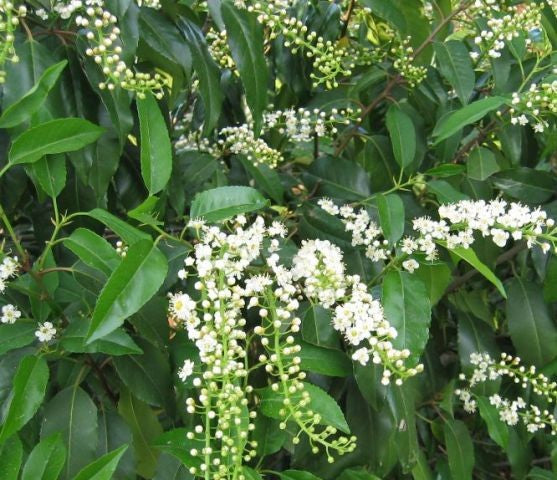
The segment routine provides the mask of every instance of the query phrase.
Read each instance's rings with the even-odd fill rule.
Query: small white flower
[[[408,259],[402,263],[403,268],[407,270],[409,273],[413,273],[419,266],[419,263],[414,259]]]
[[[178,372],[179,379],[183,382],[185,382],[190,375],[192,375],[194,367],[194,362],[188,359],[186,359],[182,367]]]
[[[21,313],[15,306],[11,304],[7,304],[2,307],[2,314],[0,318],[0,322],[10,324],[16,323],[14,322],[21,317]]]
[[[359,362],[360,364],[365,366],[369,361],[369,353],[368,349],[364,347],[357,350],[353,353],[352,358],[355,361]]]
[[[41,342],[48,342],[53,339],[56,333],[56,330],[51,322],[44,322],[39,324],[39,328],[35,331],[35,335],[39,340]]]

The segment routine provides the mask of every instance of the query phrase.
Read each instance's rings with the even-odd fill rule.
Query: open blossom
[[[21,312],[12,304],[7,304],[2,307],[2,313],[0,317],[0,321],[3,323],[12,324],[16,322],[21,316]]]
[[[6,256],[0,265],[0,280],[6,280],[12,277],[16,274],[18,267],[18,261],[17,257],[13,257]]]
[[[52,323],[47,321],[39,324],[39,328],[35,331],[35,335],[39,341],[44,343],[52,340],[56,334],[56,330]]]
[[[178,372],[178,375],[181,381],[184,382],[186,381],[188,377],[192,375],[194,368],[194,362],[188,359],[186,359],[183,365]]]

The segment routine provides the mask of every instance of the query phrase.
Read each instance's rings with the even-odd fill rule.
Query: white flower
[[[492,229],[491,232],[492,237],[493,241],[497,246],[501,247],[505,247],[506,244],[509,237],[509,233],[503,230],[499,229]]]
[[[21,313],[15,306],[11,304],[7,304],[2,307],[2,314],[0,318],[0,322],[10,324],[16,323],[14,322],[21,317]]]
[[[53,339],[56,333],[56,330],[51,322],[44,322],[39,324],[39,328],[35,331],[35,335],[39,340],[41,342],[48,342]]]
[[[5,280],[15,275],[18,268],[17,257],[13,258],[6,256],[0,265],[0,279]]]
[[[403,268],[407,270],[408,272],[412,273],[419,267],[419,263],[414,259],[408,259],[402,263]]]
[[[178,372],[179,379],[183,382],[185,382],[190,375],[192,375],[194,367],[194,362],[188,359],[186,359],[182,367]]]
[[[369,361],[369,352],[367,348],[364,347],[357,350],[353,353],[352,358],[353,360],[358,362],[362,365],[366,365]]]

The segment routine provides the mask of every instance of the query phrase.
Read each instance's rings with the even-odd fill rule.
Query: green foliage
[[[550,219],[557,218],[557,1],[378,0],[208,0],[113,0],[73,2],[0,2],[0,480],[219,480],[550,479],[557,476],[557,385],[557,229]],[[200,341],[218,345],[205,356]]]

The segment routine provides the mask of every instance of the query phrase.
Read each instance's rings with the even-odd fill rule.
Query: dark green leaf
[[[311,305],[306,312],[302,326],[302,335],[304,340],[311,344],[323,347],[336,348],[340,345],[338,332],[333,328],[331,315],[330,311],[318,305]]]
[[[322,480],[316,476],[309,472],[298,470],[287,470],[279,474],[281,480]]]
[[[157,291],[165,279],[168,266],[165,257],[150,240],[140,240],[130,246],[126,255],[120,264],[114,271],[101,292],[93,314],[87,338],[87,344],[103,337],[117,328],[130,316],[138,311]]]
[[[386,239],[388,239],[393,244],[401,238],[404,232],[405,212],[403,203],[399,196],[395,194],[383,195],[380,194],[375,197],[376,204],[377,204],[381,229],[383,230]]]
[[[45,155],[76,151],[91,143],[95,142],[102,134],[104,129],[83,119],[77,118],[63,118],[49,121],[38,125],[27,130],[14,140],[9,153],[9,161],[11,165],[31,163],[35,162]]]
[[[222,18],[225,24],[231,52],[239,72],[246,94],[246,100],[254,118],[254,129],[256,136],[261,128],[263,113],[267,106],[267,92],[268,76],[267,67],[263,50],[263,29],[257,21],[254,13],[249,13],[244,9],[240,10],[236,8],[232,0],[225,0],[221,7]]]
[[[118,411],[132,430],[134,452],[137,463],[137,473],[147,478],[152,477],[156,467],[159,454],[158,450],[150,445],[155,439],[161,435],[162,429],[155,414],[149,406],[134,397],[124,388],[120,395],[120,400],[118,406]]]
[[[437,65],[440,72],[455,90],[463,105],[467,104],[474,89],[475,83],[475,74],[468,50],[463,42],[454,40],[444,43],[435,43],[434,47],[437,58]]]
[[[11,350],[25,346],[33,342],[35,336],[36,324],[30,322],[24,319],[19,319],[15,324],[4,324],[0,325],[0,356]]]
[[[31,168],[41,187],[47,195],[53,198],[57,197],[63,189],[66,183],[66,162],[65,155],[60,154],[41,158],[32,164]]]
[[[144,98],[138,98],[137,102],[141,139],[141,171],[145,184],[151,195],[156,194],[164,188],[170,178],[172,170],[172,150],[167,128],[164,118],[154,97],[151,93],[147,93]]]
[[[537,285],[531,282],[526,282],[517,276],[508,284],[509,296],[506,307],[508,325],[511,338],[521,358],[526,362],[541,367],[557,356],[557,330],[548,306],[544,303],[542,289]]]
[[[504,171],[494,174],[491,178],[495,186],[513,198],[530,204],[543,203],[553,196],[557,190],[557,177],[551,173],[523,167]]]
[[[101,338],[90,343],[86,343],[86,337],[90,323],[79,319],[71,323],[64,331],[60,340],[60,343],[67,351],[75,353],[105,353],[113,356],[140,354],[144,352],[121,327]]]
[[[43,401],[49,376],[49,371],[46,360],[42,357],[34,356],[28,356],[21,361],[14,378],[12,392],[0,432],[0,444],[4,443],[8,438],[23,427],[35,414]]]
[[[207,134],[215,127],[219,119],[222,107],[223,95],[220,84],[220,71],[209,52],[202,32],[197,25],[186,19],[182,19],[180,25],[192,52],[193,66],[199,78],[199,87],[205,110],[204,133]]]
[[[394,156],[400,167],[405,168],[411,164],[414,159],[416,152],[416,133],[414,125],[411,118],[399,108],[395,104],[388,109],[386,117],[386,125],[391,139]]]
[[[408,349],[411,353],[409,361],[417,364],[429,337],[429,328],[431,317],[431,307],[425,286],[420,279],[406,272],[396,271],[391,271],[385,277],[383,284],[383,302],[386,318],[399,334],[393,341],[393,345],[399,349]]]
[[[472,103],[449,114],[440,119],[433,132],[433,136],[436,137],[435,144],[437,144],[456,133],[463,128],[481,119],[490,112],[497,109],[506,103],[506,99],[501,97],[494,96],[482,99]]]
[[[502,448],[506,449],[508,445],[509,434],[507,425],[500,419],[499,410],[484,397],[478,397],[477,402],[480,414],[487,426],[490,437]]]
[[[284,196],[284,190],[278,174],[275,170],[264,164],[254,165],[255,164],[244,157],[239,157],[240,161],[246,170],[260,188],[273,200],[278,204],[281,204]]]
[[[97,430],[97,408],[87,393],[75,384],[66,388],[53,397],[47,405],[44,412],[44,418],[41,430],[41,439],[57,433],[61,434],[67,453],[67,457],[62,478],[68,480],[96,457],[96,448],[98,439]]]
[[[471,152],[467,160],[467,173],[470,178],[482,181],[488,178],[493,174],[499,171],[499,167],[496,160],[494,153],[486,148],[478,147]]]
[[[302,349],[297,355],[301,360],[301,368],[305,370],[329,376],[338,377],[344,377],[349,376],[352,372],[352,364],[350,360],[344,352],[327,348],[318,347],[309,343],[301,342]]]
[[[31,117],[42,105],[46,99],[50,91],[54,86],[68,62],[64,60],[45,69],[37,83],[22,97],[3,111],[0,117],[0,128],[8,128],[13,127],[23,122]]]
[[[121,237],[123,241],[131,245],[136,242],[143,239],[150,239],[149,235],[137,229],[115,216],[105,210],[97,208],[86,213],[89,216],[104,224],[120,237]]]
[[[230,218],[236,215],[261,209],[267,206],[268,202],[258,191],[250,187],[236,186],[230,186],[228,187],[220,187],[202,192],[196,195],[192,203],[190,214],[190,218],[195,218],[200,217],[209,222],[216,222]]]
[[[78,228],[67,238],[63,242],[64,246],[70,250],[85,263],[109,276],[119,263],[121,259],[114,249],[106,240],[90,230],[83,228]]]
[[[466,425],[462,421],[449,419],[445,422],[444,429],[445,440],[450,470],[453,478],[461,480],[471,480],[474,467],[474,450],[472,441]]]

